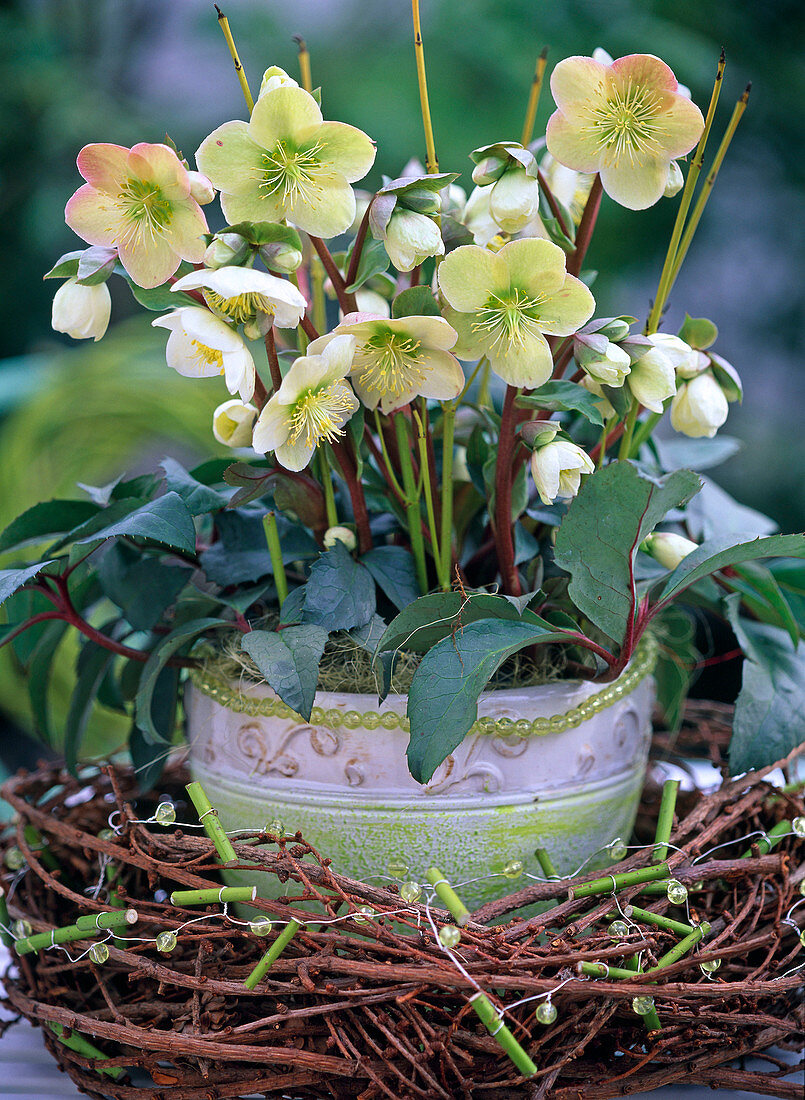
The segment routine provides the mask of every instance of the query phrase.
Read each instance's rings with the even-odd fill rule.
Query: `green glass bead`
[[[397,728],[399,720],[398,714],[388,711],[381,716],[381,725],[383,729],[390,730]]]
[[[176,934],[169,929],[158,934],[155,941],[157,950],[161,953],[165,954],[169,954],[176,948],[178,941]]]
[[[653,997],[645,995],[639,995],[632,998],[632,1007],[634,1012],[640,1016],[644,1016],[651,1012],[655,1007],[655,1003]]]
[[[513,880],[518,878],[523,874],[524,868],[523,862],[520,860],[509,860],[503,868],[502,873],[507,879]]]
[[[623,920],[615,920],[609,925],[608,933],[611,939],[617,942],[629,934],[629,927]]]
[[[805,930],[800,933],[799,940],[801,946],[805,948]]]
[[[408,903],[415,903],[422,897],[422,888],[417,882],[411,881],[403,883],[400,888],[400,895],[403,900]]]
[[[264,831],[268,836],[279,839],[284,837],[286,833],[285,825],[283,821],[279,819],[269,821],[265,826]]]
[[[260,916],[249,922],[249,928],[252,933],[259,937],[265,937],[270,933],[274,923],[266,916]]]
[[[170,826],[176,822],[176,812],[173,803],[169,802],[161,802],[157,807],[154,816],[154,821],[163,826]]]
[[[116,839],[117,835],[112,828],[103,828],[97,835],[99,839],[106,841],[112,841]]]
[[[666,892],[668,899],[672,904],[679,905],[683,905],[688,897],[688,893],[687,889],[682,883],[675,879],[669,879],[666,885]]]
[[[550,1000],[547,1000],[538,1005],[535,1011],[535,1017],[540,1024],[547,1026],[555,1022],[558,1015],[557,1010]]]
[[[387,867],[389,874],[393,877],[399,879],[406,879],[409,874],[409,863],[402,857],[394,857],[389,860]]]
[[[13,922],[11,929],[13,935],[15,939],[23,939],[33,934],[33,928],[30,922],[25,919],[18,919]]]
[[[712,959],[700,963],[700,970],[706,975],[711,974],[718,970],[721,965],[721,959]]]
[[[617,837],[609,844],[609,854],[614,861],[620,861],[624,859],[628,853],[628,849],[623,840],[619,837]]]
[[[25,857],[20,848],[16,846],[12,846],[6,851],[4,859],[7,867],[13,871],[17,871],[23,868],[26,863]]]
[[[363,905],[357,909],[353,915],[353,920],[357,923],[362,924],[369,923],[376,915],[375,911],[371,906]]]
[[[803,896],[805,896],[805,878],[800,882],[799,887],[799,893]]]
[[[103,965],[109,958],[109,949],[105,943],[95,943],[90,948],[88,952],[88,957],[94,964]]]
[[[805,816],[797,816],[792,821],[792,831],[799,837],[805,837]]]
[[[459,943],[461,939],[461,931],[454,925],[445,925],[439,931],[438,935],[439,941],[443,947],[450,949],[455,948]]]

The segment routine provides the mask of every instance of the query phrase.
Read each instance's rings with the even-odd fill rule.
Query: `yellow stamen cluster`
[[[216,292],[205,288],[202,292],[206,302],[216,312],[230,318],[238,324],[244,323],[251,319],[258,313],[274,313],[274,308],[270,300],[263,295],[255,292],[248,292],[232,297],[225,298]]]
[[[530,297],[515,289],[506,296],[492,294],[483,307],[477,311],[476,320],[472,326],[473,330],[491,338],[493,347],[505,355],[511,347],[524,348],[528,342],[538,336],[542,331],[539,323],[538,310],[544,300],[542,296]]]
[[[223,374],[223,355],[221,351],[204,344],[197,339],[191,339],[190,343],[193,347],[195,352],[196,358],[206,365],[215,365]]]
[[[358,382],[367,389],[383,395],[399,396],[414,386],[419,386],[426,377],[419,365],[421,342],[412,337],[406,337],[392,332],[373,337],[356,353],[355,364],[362,369]]]
[[[161,236],[171,223],[173,214],[170,202],[164,195],[158,185],[150,181],[133,177],[124,181],[114,203],[121,214],[121,222],[120,229],[115,241],[116,244],[142,243],[147,234],[153,240]]]
[[[322,439],[331,442],[345,434],[338,422],[339,414],[350,411],[353,407],[349,392],[339,382],[316,390],[311,389],[301,394],[293,406],[291,414],[291,430],[288,441],[293,444],[305,433],[307,446],[315,446]]]
[[[589,111],[590,123],[584,130],[595,138],[599,152],[610,154],[614,165],[626,156],[632,164],[636,159],[659,155],[662,151],[658,138],[659,130],[657,118],[661,104],[660,96],[654,90],[634,85],[630,78],[624,89],[613,88],[607,96]]]
[[[308,206],[321,199],[323,189],[319,181],[329,165],[319,159],[324,147],[317,143],[306,149],[295,149],[284,141],[280,141],[272,152],[263,154],[261,158],[263,167],[262,179],[259,186],[270,195],[276,195],[283,204],[293,204],[300,200]]]

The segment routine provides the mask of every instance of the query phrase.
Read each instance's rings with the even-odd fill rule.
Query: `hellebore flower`
[[[444,246],[439,227],[431,217],[399,206],[392,214],[384,233],[383,240],[387,252],[395,268],[402,272],[411,270],[429,257],[444,254]]]
[[[664,348],[652,347],[633,363],[626,383],[633,396],[641,405],[658,414],[663,412],[665,401],[676,393],[676,376],[672,362]]]
[[[664,355],[669,360],[677,375],[683,378],[691,378],[706,368],[708,364],[708,359],[706,355],[690,346],[678,336],[664,333],[654,333],[647,337],[648,341]]]
[[[456,343],[457,333],[443,318],[432,316],[409,316],[393,319],[357,313],[346,316],[333,333],[319,338],[311,343],[307,353],[318,353],[340,334],[350,334],[356,338],[355,354],[350,373],[355,390],[365,406],[370,409],[380,408],[385,415],[408,403],[416,396],[444,400],[455,398],[464,386],[464,377],[459,361],[448,351]]]
[[[574,355],[579,365],[595,382],[617,388],[621,387],[630,371],[631,359],[625,351],[602,334],[579,334],[574,342]]]
[[[492,217],[490,211],[490,198],[492,187],[488,186],[476,186],[468,198],[460,219],[461,223],[470,231],[476,244],[483,247],[489,244],[499,234],[499,227]]]
[[[572,499],[578,493],[582,476],[594,472],[594,463],[582,449],[568,440],[553,438],[546,442],[538,442],[531,456],[531,472],[541,500],[544,504],[549,505],[558,499]],[[557,423],[556,430],[561,427]]]
[[[52,326],[55,331],[64,333],[75,339],[93,339],[97,342],[106,333],[111,311],[111,299],[108,287],[105,282],[95,285],[80,285],[75,278],[69,278],[57,289],[52,306]]]
[[[192,272],[178,280],[171,289],[176,291],[200,289],[208,306],[220,317],[238,324],[259,321],[261,331],[267,331],[271,324],[281,328],[295,328],[306,311],[306,301],[300,291],[289,281],[255,269],[236,266],[225,266],[213,270],[207,269]]]
[[[489,213],[500,229],[509,234],[514,234],[522,230],[537,213],[539,203],[538,182],[536,178],[528,175],[523,167],[518,167],[506,171],[492,184],[489,199]]]
[[[192,177],[171,148],[165,145],[141,143],[129,149],[111,144],[88,144],[78,154],[77,165],[86,182],[68,201],[65,211],[66,223],[89,244],[112,246],[118,250],[121,263],[135,283],[147,289],[162,285],[176,270],[182,260],[200,262],[206,246],[202,236],[208,230],[204,214],[191,192]]]
[[[254,429],[252,445],[259,453],[274,452],[278,462],[288,470],[299,471],[308,465],[318,445],[322,440],[332,443],[345,434],[342,427],[360,406],[346,378],[351,368],[355,347],[355,338],[350,335],[339,335],[317,354],[300,357],[291,366],[280,387],[263,408]]]
[[[671,161],[691,150],[703,132],[704,120],[698,108],[681,93],[672,70],[653,55],[633,54],[605,64],[590,57],[571,57],[559,62],[551,75],[551,90],[558,109],[547,122],[546,141],[550,154],[567,167],[587,173],[599,172],[604,190],[617,202],[630,209],[643,209],[659,201],[668,185]]]
[[[238,399],[233,399],[218,406],[215,410],[213,416],[213,434],[216,440],[226,446],[234,448],[251,446],[254,421],[258,415],[258,409],[251,404],[245,403]]]
[[[229,393],[239,392],[243,401],[249,401],[254,394],[255,372],[253,359],[242,337],[230,326],[202,307],[187,306],[155,319],[151,325],[168,329],[170,333],[166,349],[167,364],[185,377],[210,377],[223,374]]]
[[[338,122],[324,122],[316,99],[303,89],[282,81],[262,93],[256,103],[249,122],[233,121],[223,124],[203,141],[196,154],[197,164],[219,191],[222,209],[230,225],[246,220],[272,222],[289,221],[314,236],[331,237],[345,231],[355,218],[356,200],[350,184],[364,177],[373,164],[376,149],[368,136],[357,128]]]
[[[459,247],[450,253],[439,266],[438,278],[441,291],[451,308],[445,312],[447,319],[459,333],[454,352],[459,358],[470,360],[486,355],[494,372],[510,385],[534,388],[549,380],[553,369],[552,356],[545,334],[564,336],[572,334],[591,317],[595,306],[593,296],[584,284],[565,270],[565,255],[559,247],[544,239],[528,238],[509,242],[497,254],[473,245]]]
[[[715,436],[718,429],[727,419],[728,411],[728,402],[723,390],[711,373],[707,372],[699,374],[680,386],[671,405],[671,424],[674,429],[692,438]]]
[[[640,547],[667,569],[673,570],[692,552],[698,548],[698,544],[680,535],[669,532],[653,532]]]

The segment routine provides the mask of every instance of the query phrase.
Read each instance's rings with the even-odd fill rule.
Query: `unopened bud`
[[[240,266],[247,257],[250,250],[246,241],[237,233],[224,232],[214,238],[204,253],[203,262],[206,267],[216,269],[227,266]]]
[[[681,169],[676,161],[671,161],[669,166],[668,177],[665,188],[663,193],[665,198],[670,198],[676,195],[682,188],[684,184],[684,178]]]
[[[303,256],[301,251],[287,242],[277,241],[260,246],[260,255],[266,265],[271,270],[283,274],[289,274],[297,270],[303,261]]]
[[[421,214],[431,215],[441,212],[441,197],[437,192],[423,187],[412,187],[398,195],[398,207],[402,207]]]
[[[698,548],[698,544],[678,534],[667,532],[654,532],[644,542],[640,547],[667,569],[673,570],[692,552]]]
[[[472,175],[473,182],[480,186],[495,182],[504,172],[508,163],[508,159],[497,156],[488,156],[479,162],[473,170]]]
[[[207,176],[202,173],[197,171],[189,170],[188,174],[190,181],[190,193],[192,198],[200,205],[205,205],[213,201],[216,193],[215,189]]]
[[[344,526],[334,526],[327,529],[323,537],[324,546],[328,549],[333,548],[337,542],[342,543],[349,552],[356,548],[357,542],[355,533],[349,528]]]
[[[225,402],[217,407],[213,415],[213,433],[216,440],[229,448],[251,446],[253,426],[259,411],[252,405],[235,399]]]

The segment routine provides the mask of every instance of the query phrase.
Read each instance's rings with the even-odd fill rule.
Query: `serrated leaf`
[[[178,462],[170,457],[165,457],[160,464],[165,472],[167,489],[178,494],[184,502],[192,517],[218,511],[226,507],[230,494],[221,493],[199,482]]]
[[[280,632],[254,631],[243,636],[242,648],[250,655],[268,684],[286,704],[306,721],[310,719],[318,681],[318,668],[329,634],[328,630],[313,624],[306,623],[287,627]]]
[[[58,551],[73,543],[87,543],[93,541],[102,542],[105,536],[96,534],[111,524],[128,516],[139,508],[147,504],[149,500],[138,497],[132,497],[119,500],[113,500],[104,508],[98,511],[87,520],[71,530],[50,547],[50,552]]]
[[[383,546],[373,548],[360,559],[369,571],[377,584],[393,604],[401,610],[419,597],[420,593],[413,557],[410,552],[401,547]]]
[[[575,606],[609,637],[618,643],[622,643],[629,620],[635,609],[634,560],[639,545],[670,509],[683,506],[699,490],[700,481],[693,471],[677,471],[657,481],[643,477],[632,463],[617,461],[587,477],[578,495],[572,502],[558,532],[555,550],[555,564],[570,574],[569,595]]]
[[[80,255],[76,276],[79,283],[88,286],[95,286],[107,281],[113,272],[117,263],[117,253],[116,249],[103,246],[91,246]]]
[[[667,604],[693,583],[726,567],[766,557],[805,557],[805,534],[777,535],[735,543],[730,535],[709,540],[690,553],[670,575],[659,595],[658,603]]]
[[[99,511],[98,506],[90,501],[54,499],[36,504],[15,518],[0,535],[0,552],[9,550],[69,531],[90,518]]]
[[[429,287],[423,285],[419,285],[402,290],[392,301],[392,318],[399,318],[410,316],[440,316],[440,309]]]
[[[767,516],[736,501],[710,478],[702,477],[703,488],[686,510],[685,522],[691,538],[700,541],[722,535],[731,535],[736,542],[741,537],[769,535],[778,530],[778,524]]]
[[[306,592],[305,584],[300,586],[290,591],[288,595],[283,602],[280,614],[280,622],[283,626],[301,622],[303,616]]]
[[[54,559],[17,569],[0,570],[0,604],[3,603],[46,566],[55,564]]]
[[[742,593],[744,603],[758,619],[779,626],[787,632],[794,645],[798,644],[800,632],[796,618],[783,593],[773,573],[767,568],[757,562],[745,562],[740,565],[733,566],[728,583]]]
[[[354,560],[341,542],[336,542],[332,548],[321,555],[311,568],[305,591],[304,621],[325,627],[329,631],[359,627],[367,623],[375,612],[376,605],[374,580],[366,567]]]
[[[591,423],[603,427],[604,420],[597,406],[601,399],[587,390],[581,385],[568,381],[559,380],[546,383],[528,395],[517,398],[515,403],[522,408],[537,408],[552,412],[561,411],[581,413]]]
[[[463,631],[450,638],[445,638],[426,653],[414,675],[409,693],[407,710],[411,731],[407,754],[409,769],[416,782],[427,783],[439,765],[462,741],[478,717],[478,697],[491,677],[506,659],[526,646],[563,640],[565,633],[536,627],[531,623],[484,619],[466,626]]]
[[[52,621],[44,624],[45,628],[39,638],[27,663],[26,676],[34,728],[38,736],[48,745],[53,744],[48,701],[48,688],[51,670],[56,652],[68,629],[68,624],[64,621]]]
[[[181,497],[175,492],[168,493],[128,513],[125,517],[99,529],[90,535],[72,541],[80,543],[119,536],[140,537],[178,549],[195,555],[195,530],[191,514]]]

